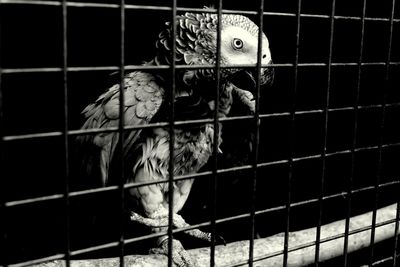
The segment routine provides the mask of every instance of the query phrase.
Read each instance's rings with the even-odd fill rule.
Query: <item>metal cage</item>
[[[273,4],[256,1],[255,10],[226,9],[224,1],[216,1],[216,7],[206,10],[220,15],[227,13],[241,14],[255,17],[261,29],[268,27],[266,19],[279,19],[283,29],[292,31],[279,33],[288,36],[290,56],[285,56],[270,66],[261,66],[261,48],[258,52],[258,65],[243,68],[256,67],[259,74],[262,67],[274,68],[278,74],[275,82],[284,87],[286,104],[269,109],[268,104],[274,105],[271,95],[266,104],[261,99],[260,79],[257,83],[256,106],[255,115],[218,118],[216,111],[213,119],[189,121],[176,121],[173,103],[169,122],[138,126],[125,126],[122,117],[118,127],[108,129],[78,130],[71,122],[70,108],[73,102],[71,92],[76,81],[71,85],[71,76],[102,72],[119,72],[117,82],[123,85],[125,73],[134,70],[167,70],[174,78],[176,70],[187,68],[215,68],[218,77],[222,66],[176,66],[174,60],[170,66],[150,67],[127,64],[128,47],[126,41],[128,12],[161,12],[174,22],[178,12],[207,12],[200,7],[179,7],[176,0],[162,6],[137,4],[122,0],[117,2],[109,1],[93,2],[71,1],[0,0],[1,20],[0,109],[1,195],[2,266],[27,266],[53,260],[64,260],[69,267],[73,257],[109,248],[118,248],[120,266],[124,266],[125,245],[162,235],[156,234],[127,238],[124,233],[123,213],[125,193],[127,189],[155,183],[125,184],[122,176],[117,185],[73,191],[70,186],[70,139],[79,135],[94,134],[103,131],[118,131],[121,137],[125,131],[169,125],[172,134],[175,125],[211,123],[217,128],[220,122],[233,124],[246,121],[255,135],[250,159],[243,165],[222,168],[215,150],[210,169],[197,174],[174,177],[172,159],[169,166],[170,174],[168,185],[171,189],[175,180],[212,176],[211,199],[209,210],[210,219],[184,229],[168,229],[168,238],[185,230],[209,226],[212,234],[210,249],[210,265],[215,266],[216,227],[223,223],[245,219],[249,244],[248,259],[232,266],[253,265],[267,258],[282,255],[282,265],[287,267],[289,253],[305,247],[315,247],[315,265],[319,265],[320,245],[331,240],[344,238],[344,256],[334,264],[348,265],[348,237],[358,232],[371,230],[371,245],[367,251],[369,265],[398,266],[398,243],[397,234],[386,246],[383,258],[375,249],[375,228],[395,222],[395,233],[399,227],[399,168],[395,161],[400,149],[399,133],[396,129],[400,106],[397,80],[400,64],[398,48],[400,17],[398,0],[386,1],[382,6],[385,15],[369,15],[369,2],[365,0],[350,4],[358,12],[337,14],[336,10],[343,1],[333,0],[325,5],[298,0],[290,4]],[[54,54],[58,53],[58,65],[41,66],[19,65],[11,60],[8,49],[15,45],[2,38],[11,26],[9,17],[26,16],[16,11],[20,8],[51,8],[55,31],[60,41]],[[44,205],[53,201],[61,211],[63,239],[62,250],[47,256],[32,255],[15,260],[9,258],[10,228],[15,227],[13,216],[21,209],[28,209],[33,205]],[[118,195],[119,233],[115,241],[79,249],[71,249],[70,239],[71,201],[82,196],[102,194],[115,191]],[[60,166],[64,175],[53,178],[63,182],[57,193],[51,192],[26,197],[17,190],[24,184],[19,177],[6,171],[10,161],[20,157],[10,155],[14,143],[21,143],[22,149],[29,143],[49,139],[59,139],[57,150],[62,152],[63,160]],[[101,9],[114,11],[114,46],[117,57],[110,65],[99,63],[82,65],[70,64],[70,55],[76,47],[69,42],[74,33],[69,27],[74,13],[91,9]],[[63,103],[55,119],[61,122],[54,131],[50,127],[27,133],[23,125],[30,124],[29,110],[26,115],[13,117],[11,110],[20,104],[18,97],[25,97],[16,92],[12,95],[7,87],[12,83],[21,83],[25,76],[35,77],[54,73],[59,98]],[[224,174],[232,174],[242,171],[250,178],[250,190],[245,203],[249,205],[247,211],[239,214],[218,218],[218,177]],[[283,251],[259,257],[254,256],[257,217],[272,213],[284,213],[278,224],[285,226]],[[289,234],[292,229],[294,208],[313,205],[316,227],[316,240],[300,247],[289,247]],[[273,206],[258,208],[257,192],[264,190],[264,181],[260,180],[262,169],[284,168],[278,172],[283,175],[283,194],[273,198],[281,198]],[[346,232],[329,239],[321,237],[321,228],[329,211],[324,208],[328,201],[343,204]],[[357,231],[350,231],[350,219],[355,199],[366,192],[373,201],[371,226]],[[313,193],[297,199],[296,186],[306,191],[308,182],[294,180],[298,166],[309,163],[320,181],[313,184]],[[380,201],[387,197],[397,204],[396,219],[377,224],[376,219]],[[333,186],[330,176],[334,159],[346,161],[347,177],[342,178],[340,189]],[[380,97],[377,101],[363,101],[363,83],[379,71],[381,80],[371,84],[380,87],[369,98]],[[285,135],[283,153],[277,144],[275,150],[280,156],[265,155],[263,151],[274,145],[262,140],[266,135],[271,143],[280,135]],[[358,39],[347,42],[343,36],[335,44],[335,36],[346,27],[353,27]],[[318,89],[311,92],[317,101],[309,100],[302,87],[311,81],[319,84]],[[315,46],[323,45],[326,53],[319,57],[317,52],[304,44],[311,35]],[[356,176],[368,173],[373,177],[371,184],[356,181]],[[274,127],[275,133],[265,135],[260,124]],[[312,142],[308,139],[320,138],[315,148],[306,147],[303,142]],[[381,46],[367,47],[372,38],[379,38]],[[172,266],[172,241],[170,241],[168,266]],[[323,34],[311,28],[321,22]],[[338,105],[331,104],[341,97],[350,97]],[[368,26],[378,24],[378,31],[368,32]],[[174,98],[175,82],[173,78],[170,97]],[[305,126],[299,121],[306,116],[310,121]],[[333,169],[345,168],[340,162],[333,165]],[[386,32],[383,37],[374,36],[381,29]],[[352,87],[351,91],[339,91],[344,86]],[[352,50],[342,55],[337,49],[347,50]],[[370,161],[362,161],[367,152]],[[309,51],[302,58],[302,48]],[[278,46],[277,41],[269,36],[271,42]],[[11,166],[24,166],[23,161]],[[18,186],[9,186],[12,179]],[[367,167],[374,163],[373,172]],[[259,47],[263,40],[260,32]],[[217,29],[220,42],[221,29]],[[308,58],[314,51],[317,56]],[[315,13],[312,6],[319,6]],[[303,27],[308,28],[304,37]],[[75,22],[74,31],[80,24]],[[15,121],[19,118],[27,118],[22,121]],[[370,121],[375,121],[373,130]],[[216,88],[221,84],[218,78]],[[303,25],[311,20],[311,25]],[[121,104],[120,115],[124,111]],[[118,150],[122,154],[122,144]],[[170,215],[169,226],[173,222]],[[221,52],[218,48],[217,59]],[[124,94],[120,94],[123,103]]]

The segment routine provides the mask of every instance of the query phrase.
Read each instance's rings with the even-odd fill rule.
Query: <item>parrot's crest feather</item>
[[[205,13],[186,13],[177,17],[176,26],[176,48],[175,59],[177,64],[190,65],[215,65],[217,48],[216,41],[218,22],[218,18],[217,14]],[[158,51],[158,55],[149,63],[157,65],[169,65],[172,57],[172,23],[166,23],[167,28],[159,34],[159,38],[156,44]],[[221,19],[222,21],[222,28],[231,26],[240,27],[256,37],[258,36],[258,26],[248,18],[242,15],[230,14],[223,14]],[[182,80],[186,85],[191,86],[195,84],[199,80],[206,80],[215,79],[215,74],[213,69],[198,69],[194,70],[187,70],[182,75]],[[222,76],[224,75],[224,71],[222,71]]]

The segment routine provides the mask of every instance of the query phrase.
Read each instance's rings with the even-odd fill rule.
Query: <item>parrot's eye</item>
[[[241,39],[235,38],[234,38],[232,42],[232,45],[234,49],[239,50],[237,49],[242,49],[243,47],[243,41]]]

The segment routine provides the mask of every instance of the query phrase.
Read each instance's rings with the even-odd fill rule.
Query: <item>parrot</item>
[[[176,22],[166,22],[155,44],[156,52],[154,58],[144,62],[144,66],[155,66],[170,65],[173,53],[176,65],[215,65],[217,60],[217,45],[220,45],[220,65],[230,67],[220,68],[219,106],[215,107],[216,85],[217,74],[215,68],[183,68],[176,71],[174,107],[177,120],[212,118],[216,111],[219,118],[227,117],[233,103],[237,102],[245,106],[251,115],[255,110],[255,100],[253,95],[256,85],[257,75],[254,68],[234,67],[246,64],[257,64],[259,28],[249,17],[235,14],[223,14],[219,19],[217,14],[187,12],[176,16]],[[169,211],[168,187],[170,152],[170,127],[165,127],[134,129],[124,131],[122,154],[116,152],[120,139],[120,133],[110,131],[78,136],[77,140],[82,147],[90,148],[81,162],[85,173],[96,178],[103,187],[109,185],[113,162],[120,160],[126,162],[124,170],[125,183],[165,182],[128,188],[127,194],[138,206],[139,210],[130,210],[130,219],[151,228],[155,234],[167,230]],[[119,83],[113,85],[82,111],[84,119],[82,129],[105,129],[119,126],[120,92],[124,93],[123,113],[125,126],[139,126],[167,120],[170,110],[169,97],[171,90],[171,73],[152,70],[138,70],[124,74],[122,91]],[[173,176],[192,174],[198,172],[207,162],[213,154],[214,141],[220,154],[219,146],[222,142],[222,125],[220,124],[216,136],[213,123],[204,123],[200,125],[174,125],[173,164]],[[173,181],[172,195],[173,227],[180,228],[189,226],[178,212],[182,209],[190,193],[194,178]],[[273,64],[267,36],[262,32],[262,43],[261,56],[262,64],[260,80],[263,87],[272,85],[274,71],[272,67],[264,66]],[[178,240],[173,239],[172,261],[178,266],[194,266],[193,261]],[[157,246],[149,252],[168,255],[168,235],[161,235],[157,241]],[[183,232],[201,240],[211,241],[211,234],[197,229],[191,229]],[[218,23],[221,23],[221,42],[217,44]],[[176,50],[172,52],[172,41],[175,37]],[[176,36],[172,36],[173,31],[172,27],[176,27]],[[219,140],[214,140],[215,135]]]

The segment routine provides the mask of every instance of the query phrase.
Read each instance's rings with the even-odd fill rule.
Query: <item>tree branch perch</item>
[[[313,263],[315,256],[316,227],[289,233],[289,243],[288,266],[301,266]],[[320,261],[325,261],[343,254],[344,246],[344,237],[338,235],[343,235],[345,231],[345,219],[321,226]],[[267,238],[256,239],[254,245],[254,260],[264,258],[254,263],[254,266],[281,266],[283,261],[283,257],[282,253],[285,234],[281,233]],[[371,230],[366,228],[371,227],[372,221],[372,212],[368,212],[351,218],[349,230],[351,234],[348,240],[348,252],[353,252],[370,245]],[[245,265],[248,260],[249,248],[249,240],[230,243],[225,246],[220,245],[215,247],[216,265],[221,266],[244,263]],[[397,204],[393,204],[377,210],[377,227],[375,231],[375,242],[379,242],[395,236],[395,224],[397,208]],[[125,262],[126,266],[136,266],[140,267],[149,266],[167,266],[167,257],[160,255],[131,255],[125,257]],[[119,266],[119,258],[106,258],[104,259],[74,260],[70,263],[72,267],[114,267]],[[199,248],[190,250],[188,252],[198,266],[209,266],[210,248]],[[60,260],[36,265],[38,267],[61,267],[65,266],[64,261]]]

